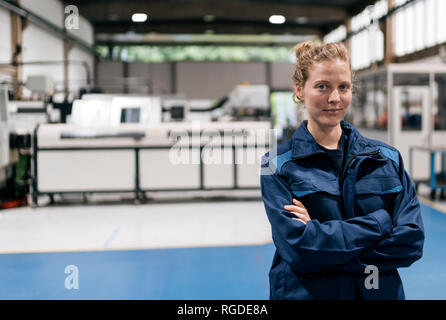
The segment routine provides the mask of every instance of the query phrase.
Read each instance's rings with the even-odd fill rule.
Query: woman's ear
[[[297,98],[302,102],[304,102],[303,89],[301,86],[296,85],[295,88],[294,92]]]

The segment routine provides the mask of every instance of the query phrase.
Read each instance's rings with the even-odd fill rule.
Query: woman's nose
[[[333,90],[330,94],[328,100],[329,103],[336,103],[340,101],[340,96],[338,90]]]

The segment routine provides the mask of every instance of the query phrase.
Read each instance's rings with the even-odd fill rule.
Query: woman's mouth
[[[342,109],[326,109],[322,110],[330,114],[335,114],[339,113]]]

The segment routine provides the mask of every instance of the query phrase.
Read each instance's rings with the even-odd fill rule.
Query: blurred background
[[[73,0],[0,0],[0,282],[0,299],[269,299],[268,274],[274,251],[270,227],[261,201],[259,181],[260,157],[276,144],[287,140],[307,116],[304,107],[292,101],[293,46],[303,41],[343,42],[351,53],[356,85],[353,100],[346,117],[364,136],[389,143],[399,149],[417,190],[426,227],[425,256],[409,268],[400,270],[408,299],[445,299],[446,263],[441,251],[446,229],[445,175],[446,99],[446,1],[442,0],[138,0]]]

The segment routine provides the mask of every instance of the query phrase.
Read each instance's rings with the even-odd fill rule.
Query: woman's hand
[[[303,222],[305,224],[309,221],[311,220],[307,210],[301,202],[295,199],[293,199],[293,204],[295,205],[285,205],[284,208],[290,212],[292,212],[298,218],[292,218],[295,220]]]

